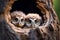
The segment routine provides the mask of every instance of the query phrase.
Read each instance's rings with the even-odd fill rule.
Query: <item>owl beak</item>
[[[21,20],[19,20],[19,26],[21,27],[25,24],[21,22]]]
[[[35,27],[35,22],[36,21],[32,20],[32,27]]]
[[[20,20],[19,24],[20,28],[22,26],[21,22]]]
[[[20,23],[19,22],[19,27],[22,28],[24,26]]]

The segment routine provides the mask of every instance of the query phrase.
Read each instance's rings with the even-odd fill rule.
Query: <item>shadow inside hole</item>
[[[44,21],[43,17],[43,13],[42,15],[41,11],[37,6],[36,0],[17,0],[19,1],[15,1],[12,6],[12,9],[9,11],[12,12],[17,10],[18,11],[22,11],[26,14],[31,13],[37,13],[41,16],[43,21]]]

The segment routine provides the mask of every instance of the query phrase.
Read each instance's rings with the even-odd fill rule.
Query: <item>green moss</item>
[[[53,0],[54,4],[54,7],[57,14],[59,18],[60,21],[60,0]]]

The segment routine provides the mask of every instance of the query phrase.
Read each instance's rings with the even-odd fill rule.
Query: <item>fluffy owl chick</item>
[[[26,26],[29,27],[39,27],[41,23],[42,19],[39,15],[40,14],[34,13],[29,13],[26,17]]]
[[[19,27],[23,27],[25,23],[25,17],[26,17],[24,13],[21,11],[15,11],[11,13],[11,21],[15,26]]]

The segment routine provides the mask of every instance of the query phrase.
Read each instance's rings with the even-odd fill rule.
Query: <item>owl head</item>
[[[25,14],[21,11],[15,11],[11,13],[11,21],[14,25],[19,27],[23,27],[25,23]]]
[[[25,20],[26,20],[26,26],[29,27],[38,27],[40,24],[42,20],[41,16],[38,15],[40,14],[34,13],[28,13]]]

